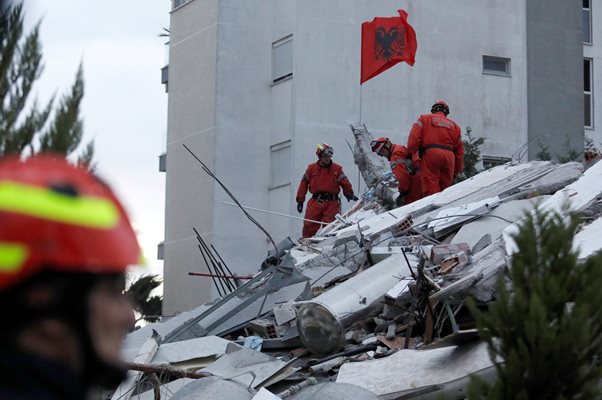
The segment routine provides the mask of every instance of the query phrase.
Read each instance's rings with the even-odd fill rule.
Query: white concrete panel
[[[301,232],[303,221],[296,219],[291,219],[281,216],[273,215],[268,217],[268,223],[267,228],[274,239],[277,243],[281,240],[290,235],[292,239],[297,239],[301,237]],[[297,213],[296,207],[291,206],[295,204],[293,196],[291,194],[291,185],[286,185],[281,187],[273,189],[269,191],[269,211],[271,211],[286,215],[293,215],[301,218],[303,215]]]

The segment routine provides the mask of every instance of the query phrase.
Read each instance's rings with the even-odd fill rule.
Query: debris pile
[[[133,397],[140,399],[324,399],[329,398],[384,399],[437,398],[443,394],[461,397],[472,373],[491,380],[496,374],[484,343],[480,342],[471,316],[465,304],[469,297],[482,306],[495,299],[495,286],[500,278],[511,284],[506,272],[515,247],[512,236],[524,214],[535,208],[580,213],[585,221],[575,240],[582,259],[600,250],[602,243],[596,239],[602,229],[602,162],[585,169],[581,163],[556,164],[544,161],[502,165],[482,172],[439,193],[395,209],[396,183],[386,162],[369,150],[371,136],[365,127],[353,126],[355,160],[369,188],[355,207],[320,230],[316,236],[298,241],[287,238],[270,253],[255,276],[216,301],[132,332],[125,342],[124,359],[147,368],[132,367],[131,377],[112,394],[113,399]]]

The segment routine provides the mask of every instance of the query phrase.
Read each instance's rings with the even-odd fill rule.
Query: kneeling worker
[[[339,196],[340,188],[343,188],[343,194],[349,201],[358,199],[354,194],[352,186],[349,180],[343,171],[342,166],[332,161],[333,152],[333,148],[325,142],[317,145],[316,155],[318,156],[318,161],[309,165],[300,182],[296,196],[297,208],[298,212],[302,213],[306,194],[308,190],[312,194],[312,198],[308,202],[305,218],[306,220],[321,221],[324,225],[332,222],[335,218],[336,214],[340,212],[340,201]],[[320,223],[308,221],[304,221],[302,236],[305,238],[314,236],[320,227]]]
[[[398,188],[399,194],[396,200],[396,205],[399,206],[410,203],[422,198],[420,175],[419,174],[420,159],[417,153],[413,154],[412,157],[408,157],[407,149],[404,145],[394,144],[386,137],[379,137],[370,143],[372,151],[378,155],[386,158],[390,163],[392,171],[398,182]]]

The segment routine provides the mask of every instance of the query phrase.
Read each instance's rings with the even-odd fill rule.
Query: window
[[[182,5],[192,0],[173,0],[173,6],[172,8],[174,9],[181,6]]]
[[[292,77],[293,65],[293,38],[291,34],[273,43],[272,44],[272,83],[277,83]]]
[[[583,42],[588,44],[592,44],[591,21],[591,0],[583,0],[582,10],[583,26]]]
[[[159,172],[166,172],[166,153],[164,153],[159,156]]]
[[[270,168],[271,172],[270,181],[270,189],[290,184],[290,175],[291,141],[288,140],[277,144],[270,146]]]
[[[164,260],[164,242],[160,242],[157,246],[157,259],[160,260]]]
[[[510,76],[510,59],[508,58],[489,56],[483,55],[483,73],[488,74],[493,74],[497,75]]]
[[[511,158],[507,157],[497,156],[483,156],[482,160],[483,166],[485,170],[492,168],[496,166],[502,165],[506,163],[511,161]]]
[[[593,128],[593,64],[593,60],[586,58],[584,61],[584,126],[588,128]]]
[[[169,65],[165,66],[161,69],[161,83],[165,85],[165,92],[168,92],[168,77]]]

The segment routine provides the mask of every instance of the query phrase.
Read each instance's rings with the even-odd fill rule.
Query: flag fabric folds
[[[388,69],[400,62],[407,62],[410,66],[414,65],[417,46],[416,35],[414,30],[407,20],[408,13],[405,10],[399,9],[399,17],[376,17],[371,21],[362,23],[361,64],[361,72],[360,85],[368,80]]]

